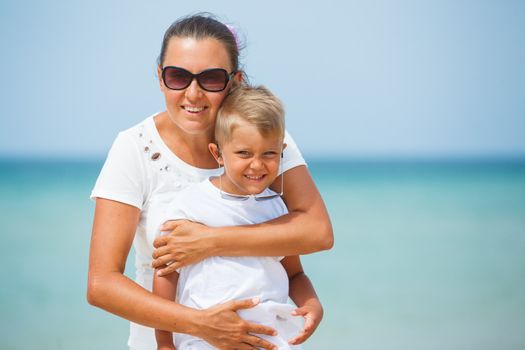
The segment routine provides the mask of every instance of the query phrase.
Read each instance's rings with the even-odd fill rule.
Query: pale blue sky
[[[86,157],[104,157],[117,132],[164,108],[156,80],[155,65],[163,33],[172,21],[191,12],[210,11],[239,27],[248,42],[242,60],[253,82],[267,85],[285,102],[288,128],[306,155],[406,157],[525,155],[525,1],[519,1],[263,1],[51,1],[3,0],[0,4],[0,67],[3,79],[0,90],[0,156],[19,155]]]

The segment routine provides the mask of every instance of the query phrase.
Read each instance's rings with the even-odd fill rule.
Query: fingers
[[[256,349],[255,347],[249,344],[245,343],[242,343],[237,345],[232,349],[237,350],[252,350]],[[230,349],[229,347],[228,349]]]
[[[297,336],[289,340],[288,343],[292,345],[298,345],[303,343],[305,339],[304,338],[304,331],[301,331]]]
[[[272,336],[276,336],[278,332],[274,329],[270,327],[258,324],[252,323],[247,323],[248,332],[254,334],[260,334]]]
[[[303,330],[307,333],[312,333],[315,327],[315,323],[311,318],[307,317],[305,319],[305,323],[303,327]]]
[[[156,272],[158,276],[165,276],[170,274],[174,272],[183,266],[182,263],[176,261],[172,263],[161,269],[156,269],[158,270]]]
[[[171,249],[169,246],[165,245],[164,245],[157,248],[153,251],[152,256],[154,259],[158,259],[159,258],[168,255],[170,252],[171,254]]]
[[[186,220],[177,220],[175,221],[167,221],[163,224],[160,226],[159,230],[162,232],[170,232],[172,235],[176,229],[182,225],[190,221]],[[156,248],[166,245],[168,243],[170,234],[157,237],[154,241],[152,245]]]
[[[171,254],[167,254],[157,258],[151,262],[151,266],[154,268],[160,268],[169,265],[175,261],[175,259]]]
[[[299,334],[295,337],[288,341],[290,344],[295,345],[300,344],[307,340],[313,333],[316,327],[315,322],[308,314],[307,310],[303,308],[298,308],[293,311],[291,315],[298,316],[304,316],[305,322],[303,328]]]
[[[258,298],[254,298],[250,299],[235,301],[231,301],[225,304],[228,308],[234,311],[251,308],[255,306],[259,303],[260,299]],[[247,332],[251,333],[268,335],[272,336],[278,334],[273,328],[258,324],[254,323],[246,323]]]
[[[168,274],[175,271],[176,269],[180,267],[180,264],[175,264],[177,261],[175,255],[170,253],[169,247],[165,246],[155,250],[151,256],[155,259],[151,262],[151,266],[155,269],[159,269],[157,272],[158,275],[161,276]]]
[[[304,327],[298,335],[290,340],[289,339],[289,344],[296,345],[300,344],[306,341],[313,333],[314,329],[314,325],[313,321],[309,321],[308,318],[305,323]]]
[[[306,319],[305,325],[304,326],[300,333],[295,337],[290,340],[289,343],[293,345],[297,345],[302,343],[308,339],[313,333],[314,329],[313,325],[313,321]]]
[[[263,335],[275,335],[278,333],[273,329],[263,325],[248,322],[240,317],[236,311],[253,307],[259,303],[259,298],[254,298],[250,299],[231,301],[214,306],[206,310],[204,310],[208,317],[209,322],[205,323],[210,326],[210,332],[206,332],[207,338],[203,337],[206,341],[220,349],[236,349],[240,350],[249,349],[254,349],[277,350],[276,346],[270,342],[259,337]],[[218,338],[217,334],[221,335]],[[219,342],[214,341],[219,340]]]
[[[242,309],[246,309],[251,308],[258,304],[259,302],[259,298],[251,298],[253,299],[237,300],[231,301],[227,303],[226,302],[227,307],[234,311],[236,311]]]
[[[273,344],[263,339],[253,335],[248,335],[244,341],[246,344],[247,342],[250,347],[247,349],[257,349],[261,348],[271,350],[277,350],[277,347]]]
[[[170,220],[172,221],[167,221],[163,224],[161,225],[160,230],[161,231],[163,232],[168,231],[172,231],[174,230],[181,225],[189,221],[187,220]]]
[[[156,248],[162,247],[166,245],[168,243],[169,237],[167,236],[159,236],[154,240],[153,245]]]
[[[303,343],[309,336],[303,329],[297,336],[288,341],[289,344],[294,345],[298,345]]]
[[[298,308],[294,310],[293,309],[292,314],[294,316],[302,316],[306,315],[308,311],[304,308]]]

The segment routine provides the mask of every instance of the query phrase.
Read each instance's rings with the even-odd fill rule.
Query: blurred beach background
[[[330,211],[336,238],[333,250],[303,257],[304,264],[325,306],[325,319],[304,349],[407,350],[525,349],[525,73],[525,3],[520,1],[383,1],[267,2],[256,4],[236,2],[112,1],[1,1],[0,5],[0,69],[4,80],[0,87],[0,323],[0,350],[126,349],[128,322],[88,305],[85,299],[90,232],[94,205],[88,197],[115,134],[163,108],[154,66],[164,31],[175,18],[198,11],[210,11],[238,27],[247,46],[242,58],[252,82],[266,85],[285,101],[288,128],[303,151],[309,167]]]

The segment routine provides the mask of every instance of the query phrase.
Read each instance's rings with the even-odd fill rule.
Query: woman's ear
[[[220,150],[218,144],[212,143],[210,143],[208,147],[211,153],[220,166],[224,165],[223,164],[223,160],[220,154]]]
[[[236,82],[237,84],[241,84],[244,80],[244,72],[240,70],[236,72],[233,78]]]
[[[160,65],[158,66],[157,67],[157,74],[159,82],[160,90],[163,91],[164,83],[163,85],[162,73],[162,69]]]

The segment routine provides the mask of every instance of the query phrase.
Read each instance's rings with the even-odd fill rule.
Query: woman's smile
[[[187,112],[193,114],[198,114],[208,108],[203,106],[202,107],[190,106],[186,106],[188,105],[180,107],[183,109]]]

